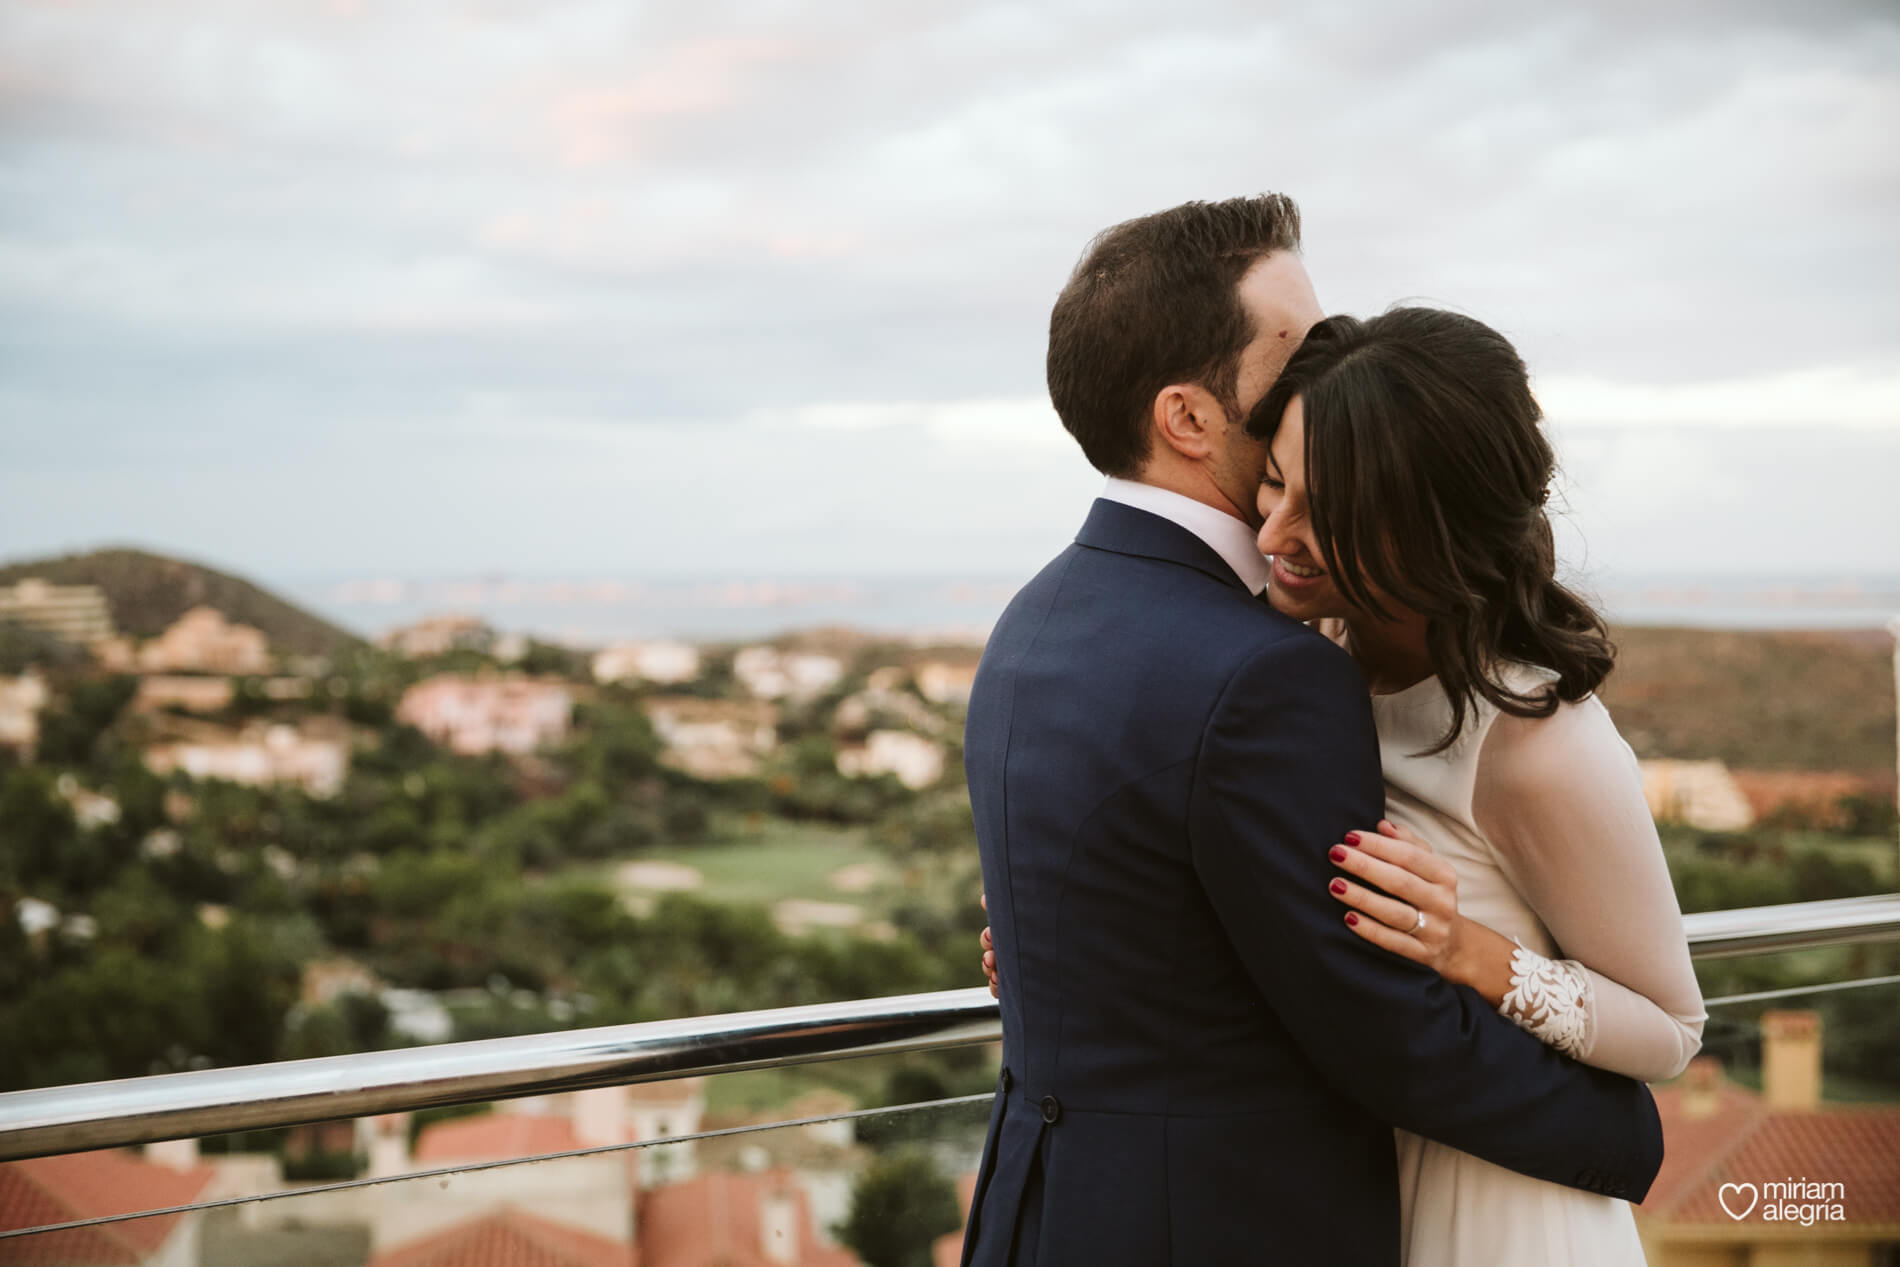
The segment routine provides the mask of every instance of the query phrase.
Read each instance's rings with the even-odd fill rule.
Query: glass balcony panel
[[[170,1267],[234,1267],[258,1263],[338,1267],[526,1261],[631,1264],[637,1246],[643,1267],[720,1261],[719,1255],[796,1267],[850,1267],[853,1211],[864,1200],[861,1235],[909,1237],[918,1246],[959,1235],[990,1112],[988,1093],[923,1105],[824,1115],[789,1123],[737,1125],[631,1144],[593,1143],[618,1120],[627,1131],[691,1122],[692,1101],[706,1090],[661,1085],[643,1100],[597,1091],[511,1102],[427,1122],[414,1131],[405,1114],[327,1125],[281,1140],[256,1132],[249,1143],[286,1146],[306,1174],[320,1154],[352,1158],[362,1177],[327,1181],[282,1179],[283,1161],[268,1153],[199,1151],[188,1141],[117,1152],[72,1155],[0,1166],[0,1183],[67,1192],[114,1184],[119,1207],[177,1200],[184,1210],[0,1238],[0,1263],[132,1262]],[[504,1150],[525,1147],[568,1154],[525,1160]],[[111,1213],[108,1202],[63,1210],[64,1214]]]
[[[1729,1080],[1760,1090],[1765,1050],[1770,1041],[1766,1018],[1775,1013],[1812,1013],[1817,1022],[1822,1098],[1829,1103],[1900,1103],[1900,944],[1867,944],[1700,962],[1696,967],[1711,1014],[1704,1034],[1702,1056],[1720,1060]]]

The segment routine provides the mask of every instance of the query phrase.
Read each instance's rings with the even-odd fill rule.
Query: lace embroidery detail
[[[1576,962],[1550,959],[1520,945],[1512,957],[1511,989],[1504,997],[1498,1009],[1501,1014],[1548,1045],[1580,1061],[1588,1049],[1594,991],[1589,976]]]

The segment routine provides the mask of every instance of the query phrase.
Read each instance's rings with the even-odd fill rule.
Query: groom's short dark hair
[[[1213,202],[1193,202],[1117,224],[1093,239],[1052,310],[1046,368],[1049,391],[1057,414],[1097,469],[1114,476],[1135,476],[1148,455],[1149,412],[1157,392],[1172,383],[1196,383],[1213,393],[1237,419],[1236,387],[1239,355],[1256,333],[1236,291],[1241,278],[1264,254],[1300,248],[1299,208],[1286,195],[1268,194]]]

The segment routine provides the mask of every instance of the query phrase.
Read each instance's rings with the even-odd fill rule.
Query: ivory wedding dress
[[[1705,1014],[1688,955],[1680,915],[1633,755],[1596,699],[1562,705],[1550,719],[1517,719],[1480,700],[1451,749],[1422,756],[1449,727],[1450,701],[1434,678],[1373,700],[1388,796],[1388,814],[1450,863],[1458,876],[1460,913],[1517,941],[1512,991],[1500,1011],[1543,1040],[1588,1064],[1651,1081],[1676,1076],[1698,1049]],[[1645,1262],[1627,1202],[1529,1178],[1403,1130],[1396,1130],[1405,1267],[1623,1267]],[[1544,672],[1523,667],[1512,674],[1516,690],[1549,679]]]

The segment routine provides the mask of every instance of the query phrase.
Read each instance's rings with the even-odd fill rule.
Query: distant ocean
[[[595,646],[618,640],[663,637],[716,641],[756,639],[798,629],[842,626],[909,639],[980,642],[1022,581],[1022,577],[637,579],[589,577],[488,576],[475,578],[329,579],[279,584],[280,592],[347,629],[370,636],[431,614],[454,612],[478,616],[497,629],[580,646]],[[1615,624],[1739,630],[1879,630],[1900,613],[1900,574],[1786,583],[1748,577],[1638,576],[1584,581]]]

